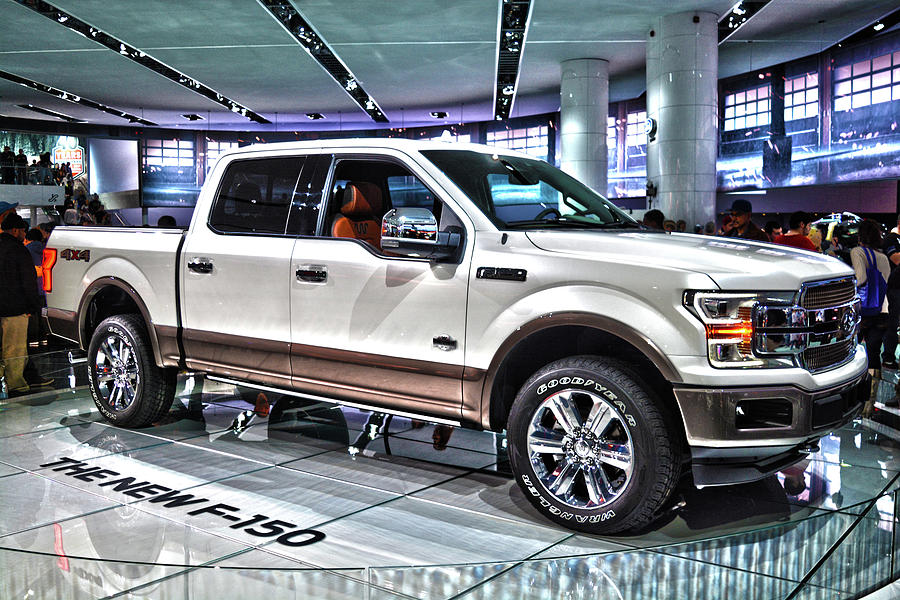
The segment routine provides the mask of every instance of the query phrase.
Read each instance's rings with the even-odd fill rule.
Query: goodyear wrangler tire
[[[118,426],[132,428],[149,426],[160,419],[170,408],[174,398],[177,372],[173,369],[160,368],[155,363],[151,345],[142,319],[136,315],[116,315],[103,320],[94,332],[88,350],[88,379],[93,400],[105,418]]]
[[[680,454],[674,427],[654,392],[644,386],[625,363],[603,356],[578,356],[559,360],[544,367],[528,380],[520,390],[511,409],[507,430],[510,462],[517,481],[530,502],[549,519],[569,528],[596,534],[607,534],[638,529],[649,523],[671,494],[679,476]]]

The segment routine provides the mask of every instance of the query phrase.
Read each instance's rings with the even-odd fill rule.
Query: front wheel
[[[133,428],[149,426],[160,419],[170,408],[174,398],[177,374],[175,370],[160,368],[155,363],[152,348],[142,319],[136,315],[116,315],[103,320],[94,332],[89,346],[87,359],[90,390],[95,404],[107,420],[119,426]]]
[[[525,383],[517,395],[509,416],[508,433],[510,463],[518,483],[534,506],[550,519],[569,528],[596,534],[607,534],[637,529],[649,523],[671,494],[679,475],[680,453],[674,426],[656,394],[640,383],[639,377],[623,362],[599,356],[578,356],[559,360],[544,367]]]

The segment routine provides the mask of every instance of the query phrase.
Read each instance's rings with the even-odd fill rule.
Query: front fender
[[[467,332],[467,366],[487,370],[501,359],[505,348],[535,331],[557,325],[584,325],[597,328],[624,339],[642,351],[670,381],[680,381],[680,376],[668,357],[682,355],[706,355],[705,334],[702,324],[681,305],[684,289],[713,289],[717,287],[708,276],[701,274],[684,275],[684,285],[674,285],[667,281],[665,286],[649,285],[643,294],[612,285],[602,284],[560,285],[539,290],[518,299],[488,322],[479,324],[474,320]],[[478,309],[470,308],[469,314],[477,313]]]

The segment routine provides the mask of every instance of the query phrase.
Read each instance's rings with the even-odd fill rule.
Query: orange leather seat
[[[367,242],[380,250],[381,225],[376,216],[380,211],[382,204],[380,188],[375,184],[363,182],[348,182],[343,192],[340,214],[333,222],[331,233],[332,237],[351,238]]]

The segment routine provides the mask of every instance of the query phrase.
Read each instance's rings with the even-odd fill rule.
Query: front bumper
[[[761,479],[801,459],[816,448],[818,439],[853,419],[860,411],[868,392],[861,383],[865,381],[865,370],[845,382],[823,389],[809,391],[793,386],[755,386],[728,388],[706,388],[675,386],[674,393],[684,421],[687,440],[691,448],[694,483],[699,486],[734,484]]]

